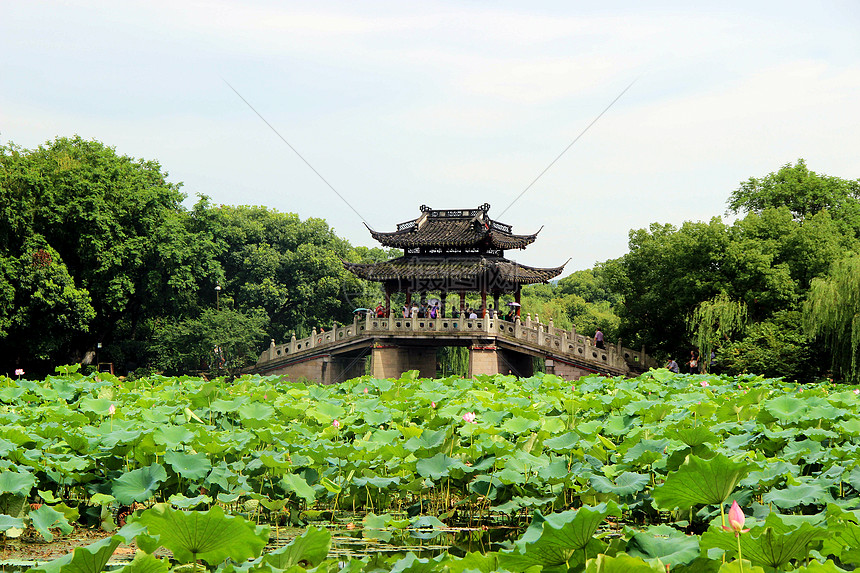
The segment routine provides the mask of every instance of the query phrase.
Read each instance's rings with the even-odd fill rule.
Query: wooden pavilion
[[[538,268],[521,265],[504,257],[504,251],[510,249],[523,249],[535,240],[539,231],[529,235],[514,235],[511,226],[494,220],[487,215],[491,205],[486,203],[477,208],[461,210],[435,210],[422,204],[418,218],[398,224],[395,232],[378,232],[368,228],[372,236],[384,246],[404,250],[404,256],[388,261],[370,264],[344,263],[345,268],[360,278],[384,284],[386,317],[391,317],[390,298],[393,293],[405,292],[407,306],[411,306],[413,293],[423,298],[429,293],[440,292],[442,316],[445,316],[445,301],[449,293],[458,293],[460,298],[459,313],[465,312],[466,293],[476,292],[481,294],[480,317],[486,317],[488,295],[494,298],[494,309],[499,310],[499,296],[512,293],[519,305],[522,284],[545,283],[562,273],[564,265],[553,268]],[[516,314],[520,315],[520,307],[516,306]]]

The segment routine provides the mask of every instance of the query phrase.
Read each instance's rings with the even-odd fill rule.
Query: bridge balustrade
[[[285,358],[291,355],[307,352],[316,347],[332,345],[360,336],[394,334],[416,336],[442,334],[467,338],[482,334],[496,336],[507,340],[547,349],[551,353],[562,356],[568,356],[617,368],[622,368],[629,363],[652,366],[654,361],[644,353],[621,347],[620,342],[601,350],[594,346],[590,338],[577,333],[575,329],[570,331],[555,327],[552,322],[544,324],[527,316],[526,320],[511,322],[495,318],[483,318],[473,319],[452,317],[446,318],[378,318],[370,315],[362,319],[356,316],[352,324],[334,326],[331,330],[318,332],[314,327],[310,336],[298,339],[293,335],[289,342],[278,345],[272,340],[269,348],[261,354],[258,364]]]

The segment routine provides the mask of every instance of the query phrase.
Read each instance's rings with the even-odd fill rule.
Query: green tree
[[[860,255],[852,255],[835,262],[828,276],[814,279],[803,307],[803,320],[807,334],[812,338],[819,338],[831,353],[834,372],[853,382],[860,380],[860,368],[857,363],[860,356],[860,276]]]
[[[187,231],[179,185],[169,183],[157,162],[131,159],[100,143],[76,138],[58,138],[34,150],[24,150],[12,144],[0,147],[0,217],[7,222],[0,226],[0,257],[7,259],[26,257],[29,242],[38,237],[45,249],[56,252],[55,260],[65,266],[69,285],[87,294],[95,316],[82,313],[83,322],[47,352],[34,355],[26,349],[37,347],[46,334],[34,322],[16,333],[15,344],[0,344],[0,360],[31,363],[41,357],[54,362],[78,361],[99,341],[134,340],[142,336],[138,329],[152,316],[181,313],[197,303],[200,264],[206,264],[198,243]],[[62,323],[62,305],[55,304],[45,308],[44,321]],[[41,304],[38,298],[16,298],[24,306]],[[8,309],[0,321],[9,322]]]
[[[747,320],[747,307],[743,302],[733,301],[724,292],[699,304],[693,312],[688,321],[688,325],[695,345],[699,350],[706,368],[709,366],[711,353],[715,346],[721,339],[730,340],[730,335],[743,331]]]
[[[227,308],[208,308],[203,310],[199,317],[175,321],[165,321],[156,331],[154,348],[156,355],[156,365],[170,375],[206,371],[213,375],[227,375],[233,377],[239,374],[242,369],[254,364],[265,346],[269,317],[260,309],[254,309],[248,312],[242,312]]]
[[[732,193],[728,201],[728,206],[731,212],[761,212],[765,209],[786,206],[797,220],[804,220],[824,210],[828,210],[833,218],[842,222],[856,234],[860,233],[860,180],[847,180],[836,177],[816,174],[808,169],[803,159],[799,159],[794,165],[786,164],[778,171],[761,178],[750,178]]]

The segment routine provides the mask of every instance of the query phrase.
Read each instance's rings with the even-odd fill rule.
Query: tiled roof
[[[380,232],[370,229],[371,235],[384,246],[404,249],[420,247],[449,247],[466,248],[483,246],[488,248],[503,249],[523,248],[535,241],[537,234],[525,235],[515,235],[509,231],[510,227],[489,219],[483,211],[478,211],[478,216],[453,216],[447,211],[444,216],[437,216],[437,212],[429,210],[421,217],[398,225],[399,230],[392,232]]]
[[[361,278],[377,282],[413,280],[432,281],[441,285],[471,284],[475,283],[488,284],[493,282],[515,284],[529,284],[546,282],[563,272],[564,265],[554,268],[538,268],[522,265],[501,257],[427,257],[405,256],[389,261],[372,264],[343,263],[345,268]]]

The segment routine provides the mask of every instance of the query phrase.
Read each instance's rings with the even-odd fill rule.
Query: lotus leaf
[[[456,469],[465,470],[466,466],[460,461],[438,452],[433,458],[419,460],[416,464],[416,471],[421,475],[436,480],[448,476],[451,469]]]
[[[160,484],[167,478],[167,474],[163,466],[158,463],[128,472],[113,481],[112,495],[121,503],[126,504],[149,500],[157,490]]]
[[[568,562],[575,551],[583,549],[591,542],[599,524],[609,515],[620,515],[620,510],[615,502],[608,502],[594,507],[584,506],[577,510],[571,510],[544,516],[536,510],[531,524],[524,534],[515,542],[513,550],[499,551],[500,564],[513,570],[520,570],[537,564],[544,567],[561,565]]]
[[[693,562],[699,555],[699,541],[697,536],[689,536],[671,527],[664,525],[658,525],[649,528],[645,531],[634,534],[628,543],[626,550],[629,555],[650,559],[658,558],[661,562],[674,568],[679,565],[686,565]]]
[[[0,531],[4,532],[8,530],[13,528],[18,529],[24,529],[24,520],[18,517],[14,517],[4,514],[0,514]]]
[[[164,456],[164,461],[171,466],[174,471],[185,479],[196,480],[203,479],[208,475],[212,468],[210,461],[203,453],[190,454],[174,451],[167,451]]]
[[[294,493],[299,497],[304,499],[308,505],[312,504],[316,497],[316,493],[313,488],[310,487],[303,477],[293,474],[287,474],[280,480],[279,484],[287,493]]]
[[[595,475],[591,477],[590,482],[592,487],[597,491],[603,493],[612,493],[621,496],[629,495],[644,490],[651,478],[647,475],[630,472],[623,472],[613,481],[603,476]]]
[[[818,484],[806,483],[808,484],[790,485],[783,489],[772,490],[766,494],[762,498],[765,503],[772,503],[782,509],[790,509],[802,504],[810,504],[819,503],[826,500],[826,491]]]
[[[620,554],[616,556],[612,556],[601,554],[585,568],[585,573],[653,573],[658,572],[662,573],[667,570],[663,563],[659,560],[650,563],[637,556],[632,556],[624,554]]]
[[[667,476],[665,483],[653,490],[653,497],[661,507],[669,509],[686,509],[698,504],[722,504],[729,498],[738,483],[750,470],[750,464],[743,461],[733,461],[720,453],[710,460],[704,460],[695,456],[688,456],[687,461],[675,472]]]
[[[195,511],[190,512],[174,510],[165,504],[159,504],[142,513],[138,519],[141,524],[145,525],[151,535],[157,535],[160,544],[169,549],[180,563],[186,563],[199,559],[213,565],[229,559],[239,562],[259,556],[268,538],[268,528],[258,528],[251,522],[239,516],[227,516],[218,505],[205,512]]]
[[[64,514],[46,505],[43,505],[37,509],[29,512],[28,516],[35,529],[49,542],[53,541],[54,536],[50,529],[53,528],[59,528],[64,534],[68,534],[73,530],[73,526],[69,523]]]
[[[5,471],[0,474],[0,493],[9,493],[18,496],[28,496],[35,485],[35,475],[25,471],[17,472]]]
[[[132,561],[121,570],[121,573],[167,573],[170,567],[168,560],[164,559],[160,559],[149,553],[138,552]]]
[[[740,534],[740,543],[744,558],[748,559],[754,564],[775,569],[781,569],[793,560],[805,558],[812,542],[828,537],[828,530],[824,527],[817,527],[805,521],[796,526],[789,525],[780,514],[773,512],[766,517],[764,524],[752,528],[749,532]],[[701,536],[702,549],[716,547],[732,552],[737,552],[737,540],[734,533],[717,527],[712,527]]]

